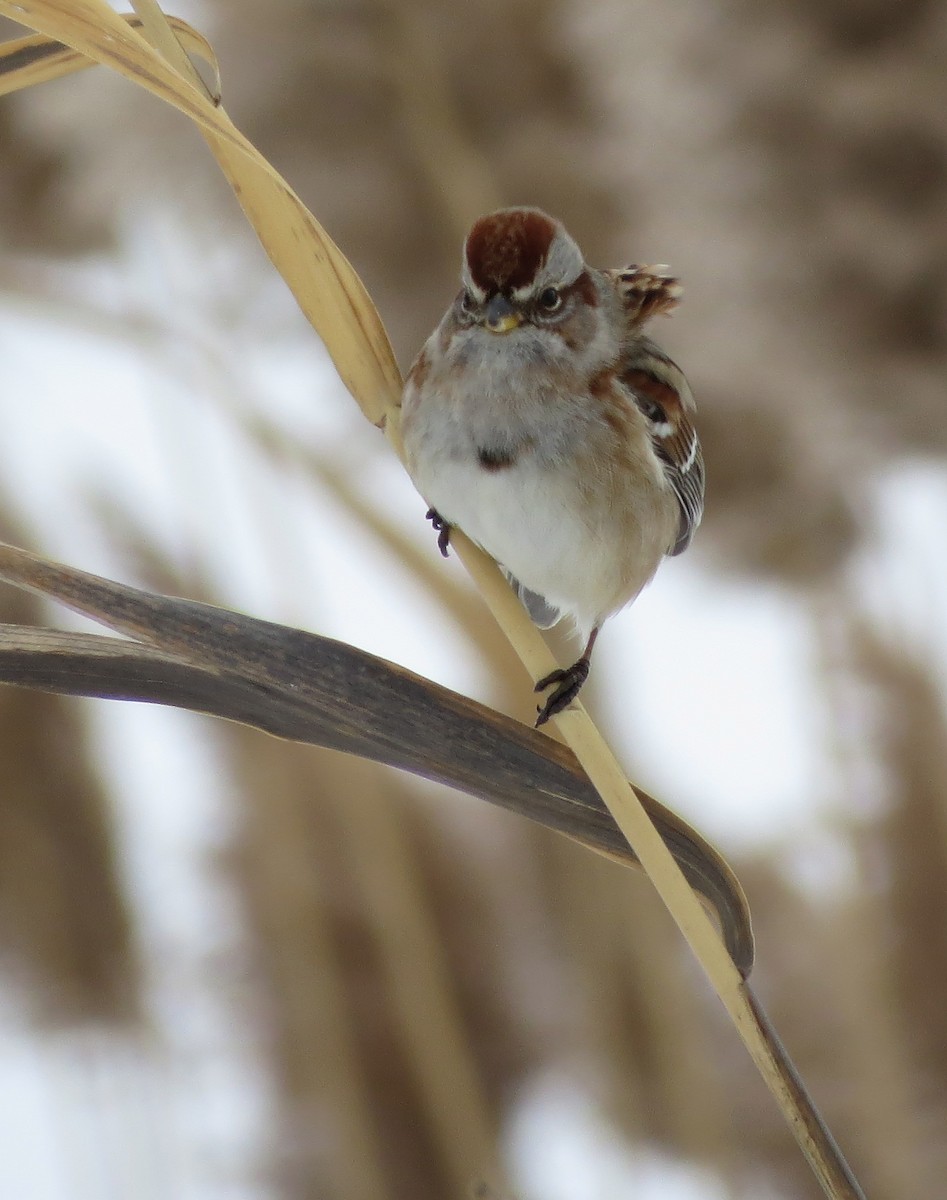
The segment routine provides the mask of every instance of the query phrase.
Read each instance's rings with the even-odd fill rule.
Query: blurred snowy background
[[[947,1170],[947,563],[947,10],[931,1],[565,0],[183,2],[171,9],[209,34],[221,60],[227,111],[300,193],[365,278],[405,367],[455,291],[463,229],[484,208],[534,202],[561,216],[597,265],[669,260],[687,287],[684,307],[655,332],[686,369],[698,398],[708,473],[708,514],[694,548],[605,632],[586,700],[634,777],[716,841],[743,878],[757,922],[759,991],[872,1199],[930,1200]],[[644,881],[510,815],[366,765],[173,711],[56,698],[0,691],[0,1195],[6,1200],[459,1199],[493,1175],[494,1153],[521,1200],[808,1198],[819,1194],[776,1111]],[[0,536],[81,568],[340,637],[529,720],[529,684],[454,561],[442,562],[410,482],[345,392],[189,122],[122,81],[94,70],[0,104],[0,355],[4,377]],[[4,621],[76,622],[4,588]]]

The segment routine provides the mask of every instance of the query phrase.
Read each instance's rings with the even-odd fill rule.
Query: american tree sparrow
[[[479,218],[465,241],[461,290],[410,369],[403,396],[403,435],[410,476],[428,504],[442,553],[447,554],[450,528],[456,525],[500,563],[535,623],[544,628],[569,614],[586,643],[574,665],[551,673],[536,684],[537,692],[555,686],[538,715],[538,726],[570,704],[587,677],[592,649],[603,621],[632,601],[653,576],[664,556],[680,554],[688,545],[702,515],[705,471],[693,422],[694,400],[682,372],[642,331],[648,319],[675,308],[682,289],[663,266],[592,269],[562,224],[536,208],[509,208]]]

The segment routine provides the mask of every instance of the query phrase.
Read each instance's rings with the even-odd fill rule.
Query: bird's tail
[[[540,628],[544,629],[555,625],[561,618],[561,611],[553,606],[541,595],[525,587],[508,571],[503,572],[519,597],[534,623]]]

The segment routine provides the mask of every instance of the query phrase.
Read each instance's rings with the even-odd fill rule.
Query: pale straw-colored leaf
[[[0,42],[0,95],[58,79],[96,65],[87,55],[41,34]],[[184,50],[204,61],[210,68],[214,82],[209,96],[215,104],[219,101],[221,86],[219,65],[212,47],[204,35],[179,18],[167,17],[169,24]],[[123,13],[122,18],[133,28],[140,28],[143,24],[139,17]]]

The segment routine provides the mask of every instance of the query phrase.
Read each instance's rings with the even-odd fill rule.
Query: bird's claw
[[[430,520],[434,529],[438,532],[437,545],[443,557],[449,557],[449,552],[448,548],[449,544],[451,526],[440,515],[435,508],[430,508],[426,514],[426,519]]]
[[[538,716],[535,724],[537,728],[543,725],[553,716],[564,710],[576,697],[588,677],[590,667],[589,660],[583,656],[568,668],[560,668],[550,673],[537,682],[534,691],[539,692],[553,685],[557,685],[542,707],[537,708]]]

